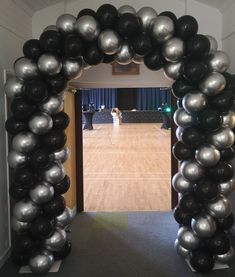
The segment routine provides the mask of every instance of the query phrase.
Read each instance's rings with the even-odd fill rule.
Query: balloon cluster
[[[176,158],[181,161],[180,172],[173,177],[173,186],[181,195],[179,203],[174,212],[175,218],[180,225],[176,247],[178,253],[184,257],[189,256],[192,265],[199,273],[212,270],[215,259],[227,263],[232,260],[234,254],[226,231],[233,225],[233,216],[227,195],[234,190],[233,169],[230,162],[234,155],[234,134],[232,130],[235,126],[235,113],[231,110],[234,99],[231,77],[226,71],[229,66],[229,59],[225,52],[217,51],[217,41],[212,37],[198,34],[198,23],[192,16],[186,15],[177,19],[173,12],[166,11],[159,14],[151,7],[143,7],[137,12],[133,7],[126,5],[117,9],[109,4],[103,4],[96,12],[90,9],[81,10],[77,17],[69,14],[64,14],[58,18],[55,26],[49,26],[44,30],[39,39],[33,39],[26,42],[23,47],[24,57],[19,58],[14,64],[15,76],[6,82],[5,91],[8,97],[12,100],[11,105],[12,116],[6,121],[6,130],[12,135],[11,150],[9,154],[9,166],[14,169],[13,181],[10,190],[11,196],[17,201],[13,209],[12,228],[17,234],[16,242],[12,257],[17,264],[29,264],[34,273],[44,273],[49,270],[55,259],[64,257],[69,254],[71,246],[63,229],[71,222],[71,216],[62,195],[69,189],[69,177],[65,174],[63,163],[68,157],[65,130],[69,123],[69,117],[62,111],[66,85],[69,80],[79,78],[84,70],[101,63],[111,63],[115,61],[123,66],[132,62],[145,65],[150,70],[164,69],[166,76],[175,80],[173,87],[174,96],[178,98],[178,108],[173,117],[178,126],[177,133],[178,141],[174,146],[173,152]]]

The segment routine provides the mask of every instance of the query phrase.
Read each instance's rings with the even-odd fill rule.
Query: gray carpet
[[[177,230],[177,224],[173,222],[172,214],[163,212],[134,212],[132,213],[85,213],[78,215],[72,226],[72,235],[73,249],[71,255],[64,261],[60,270],[56,275],[58,277],[121,277],[170,277],[177,276],[181,277],[202,276],[192,272],[181,258],[176,255],[173,246]],[[11,277],[18,276],[16,268],[9,260],[0,271],[0,277]],[[235,264],[233,264],[230,269],[213,271],[205,276],[235,277]],[[28,276],[33,276],[28,274],[20,274],[21,277]],[[55,273],[51,273],[44,276],[55,276]]]

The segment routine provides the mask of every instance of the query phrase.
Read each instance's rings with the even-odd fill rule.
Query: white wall
[[[162,1],[148,0],[143,1],[127,0],[113,0],[109,1],[101,0],[79,0],[67,2],[67,4],[61,3],[39,11],[33,15],[33,37],[38,38],[45,27],[49,25],[54,25],[58,16],[66,12],[76,16],[81,9],[89,7],[95,10],[101,5],[105,3],[112,3],[117,7],[125,4],[129,4],[135,7],[137,10],[144,6],[151,6],[159,13],[166,10],[172,11],[179,17],[187,13],[197,17],[199,24],[199,32],[212,35],[218,40],[220,47],[221,45],[222,15],[217,9],[206,6],[193,0],[184,1],[180,0],[166,0]],[[140,68],[140,75],[134,76],[112,76],[111,65],[101,64],[84,72],[83,76],[77,82],[77,87],[144,87],[171,86],[171,81],[165,78],[162,72],[154,72],[149,70],[142,64]]]
[[[0,14],[0,93],[0,143],[0,152],[1,156],[0,163],[0,230],[0,266],[3,264],[7,256],[10,246],[10,236],[9,227],[10,229],[8,202],[7,173],[5,153],[6,153],[5,128],[4,129],[5,121],[4,107],[3,74],[3,69],[7,70],[8,72],[12,72],[12,65],[15,59],[22,55],[22,51],[21,51],[24,41],[32,36],[32,21],[31,16],[27,14],[11,1],[7,0],[0,0],[1,5]]]

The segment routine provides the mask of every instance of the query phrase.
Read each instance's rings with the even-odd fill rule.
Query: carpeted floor
[[[181,258],[176,255],[173,246],[177,230],[177,224],[174,222],[171,214],[166,212],[135,212],[131,213],[85,213],[78,215],[73,224],[71,237],[73,244],[73,249],[71,254],[63,263],[59,272],[47,274],[46,276],[69,277],[170,277],[177,276],[181,277],[202,276],[192,272]],[[0,271],[0,277],[13,277],[18,276],[17,269],[9,260]],[[235,263],[230,269],[213,271],[205,276],[226,277],[235,277]],[[21,277],[28,276],[33,276],[28,274],[20,274]]]

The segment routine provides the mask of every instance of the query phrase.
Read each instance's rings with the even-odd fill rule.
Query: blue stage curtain
[[[95,109],[98,109],[102,106],[100,105],[105,105],[106,110],[107,109],[110,109],[117,106],[117,89],[113,88],[100,88],[96,89],[82,90],[82,96],[83,104],[86,108],[90,103],[94,104]]]
[[[137,105],[136,105],[138,110],[156,110],[164,104],[167,103],[170,107],[171,103],[171,91],[170,89],[152,88],[139,88],[137,91]]]

